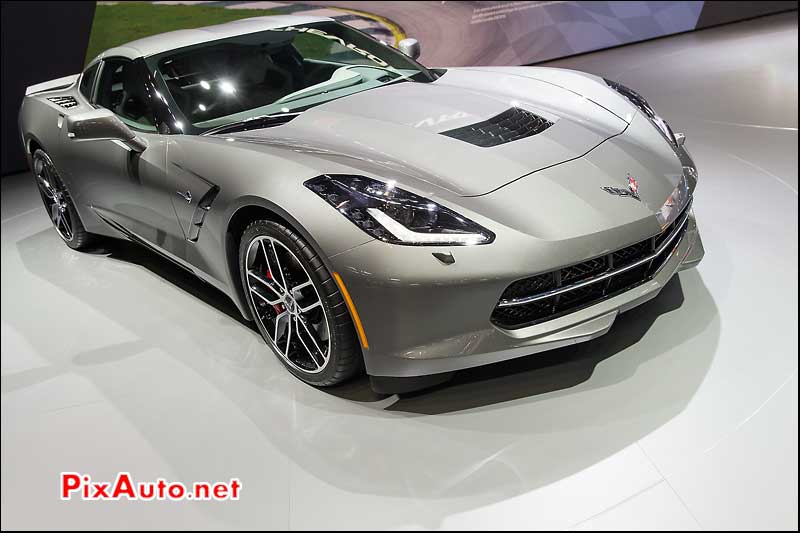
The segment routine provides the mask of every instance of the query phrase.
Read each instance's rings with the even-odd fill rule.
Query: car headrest
[[[134,99],[142,103],[146,103],[146,96],[143,83],[137,73],[135,63],[131,62],[126,64],[123,68],[122,75],[123,90],[126,99]]]

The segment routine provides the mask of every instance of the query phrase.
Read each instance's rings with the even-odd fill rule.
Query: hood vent
[[[74,97],[70,96],[58,96],[46,98],[55,104],[67,109],[78,106],[78,102]]]
[[[481,147],[492,147],[535,135],[554,125],[550,121],[524,109],[514,107],[482,122],[443,132],[440,134]]]

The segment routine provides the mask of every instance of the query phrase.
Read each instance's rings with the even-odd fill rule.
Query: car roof
[[[134,59],[206,42],[282,27],[316,22],[333,21],[329,18],[306,16],[279,15],[248,18],[206,27],[173,31],[143,38],[107,50],[93,59],[92,63],[99,59],[106,57],[123,57]]]

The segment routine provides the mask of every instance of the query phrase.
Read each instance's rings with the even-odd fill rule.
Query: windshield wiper
[[[203,135],[209,135],[242,131],[247,131],[253,129],[257,129],[281,125],[286,123],[297,117],[301,113],[284,113],[263,115],[233,122],[212,128],[204,132]]]

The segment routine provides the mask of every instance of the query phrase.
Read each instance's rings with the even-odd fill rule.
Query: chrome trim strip
[[[688,207],[683,216],[683,220],[679,223],[669,236],[659,247],[655,252],[629,265],[615,269],[571,285],[561,287],[542,293],[535,295],[507,300],[500,300],[497,307],[508,307],[522,305],[548,298],[602,281],[635,268],[655,259],[660,255],[671,245],[678,235],[682,232],[688,221],[689,213]],[[657,271],[663,267],[662,263]]]

